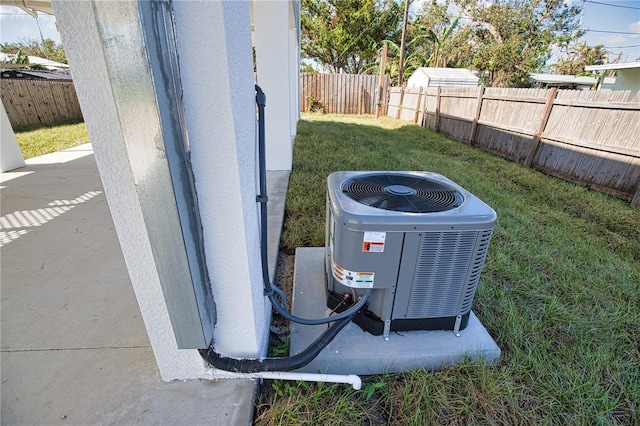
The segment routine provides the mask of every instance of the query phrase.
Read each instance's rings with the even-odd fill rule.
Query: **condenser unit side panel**
[[[461,296],[467,285],[471,260],[474,256],[474,250],[478,236],[478,231],[465,231],[461,232],[422,232],[413,279],[407,286],[410,293],[408,303],[404,306],[394,306],[394,312],[398,309],[406,319],[449,317],[460,315],[459,309]],[[405,291],[400,289],[402,283],[398,284],[398,292]]]
[[[468,275],[466,279],[466,284],[464,289],[460,296],[459,306],[457,310],[463,315],[467,313],[471,310],[472,304],[486,256],[492,234],[493,229],[487,229],[489,230],[478,231],[478,236],[476,240],[476,244],[473,251],[474,254],[470,262]]]
[[[422,234],[417,232],[405,234],[403,249],[403,255],[399,269],[395,298],[393,308],[392,320],[400,319],[402,320],[407,319],[407,309],[411,296],[411,286],[414,280],[416,267],[420,245]]]
[[[332,257],[333,266],[343,269],[343,284],[357,288],[372,288],[377,289],[395,287],[402,250],[404,234],[395,232],[376,232],[358,231],[350,229],[336,217],[335,222],[335,232]],[[356,283],[355,278],[358,273],[371,273],[371,283]]]

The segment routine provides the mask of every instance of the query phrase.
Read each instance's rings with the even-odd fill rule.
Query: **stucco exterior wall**
[[[251,44],[249,2],[218,2],[185,0],[174,2],[175,17],[184,102],[192,156],[193,169],[204,235],[206,255],[217,313],[215,333],[216,349],[228,356],[263,356],[269,326],[270,306],[264,297],[261,276],[257,196],[255,101]]]
[[[251,38],[250,1],[222,2],[179,0],[171,3],[174,23],[183,99],[199,210],[202,223],[206,260],[217,314],[214,336],[216,350],[225,355],[257,357],[265,354],[269,327],[270,307],[262,292],[259,235],[258,207],[256,203],[257,176],[255,106]],[[178,349],[153,254],[154,244],[148,235],[132,164],[125,148],[127,135],[122,123],[146,119],[135,115],[135,110],[125,110],[129,115],[125,117],[115,95],[119,80],[110,75],[104,46],[117,49],[118,40],[106,40],[100,30],[100,24],[109,25],[99,11],[106,10],[117,14],[126,31],[142,31],[136,1],[96,1],[76,2],[54,0],[54,7],[97,162],[129,273],[163,380],[214,378],[195,349]],[[282,159],[291,166],[291,111],[286,106],[285,149]],[[145,47],[141,42],[122,54],[126,60],[145,61]],[[287,75],[283,78],[287,100],[290,99],[290,63],[286,62]],[[268,94],[268,107],[276,109],[278,96]],[[290,41],[289,26],[285,23],[284,39]],[[282,2],[269,2],[274,7]],[[155,106],[145,105],[150,112]]]

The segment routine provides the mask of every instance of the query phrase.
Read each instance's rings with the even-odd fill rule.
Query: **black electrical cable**
[[[213,350],[212,346],[205,350],[200,350],[202,357],[210,364],[214,367],[222,370],[243,373],[252,373],[264,371],[287,371],[300,368],[310,363],[340,332],[345,327],[351,322],[353,316],[340,320],[330,327],[321,335],[308,347],[303,351],[293,356],[280,358],[244,359],[237,359],[222,356]]]
[[[341,313],[330,317],[318,319],[307,319],[298,317],[291,314],[277,302],[276,294],[284,299],[283,294],[279,289],[275,291],[268,274],[267,247],[267,213],[266,204],[268,199],[266,195],[266,175],[264,141],[264,107],[266,103],[266,96],[260,87],[256,85],[256,102],[258,106],[259,146],[259,178],[260,192],[255,200],[260,203],[261,213],[261,250],[262,272],[264,291],[276,311],[289,320],[309,325],[323,324],[330,322],[336,322],[327,329],[308,347],[298,354],[288,357],[252,359],[239,359],[222,356],[214,350],[212,341],[208,348],[199,350],[202,357],[213,367],[222,370],[243,373],[252,373],[264,371],[286,371],[301,368],[309,363],[351,322],[358,311],[364,306],[372,291],[368,289],[358,303],[349,309]]]
[[[258,117],[259,129],[258,133],[259,187],[260,192],[257,197],[257,202],[260,202],[261,216],[261,249],[262,271],[264,290],[265,295],[268,297],[274,309],[287,320],[306,325],[314,325],[325,324],[343,319],[352,316],[364,306],[372,292],[369,288],[358,303],[351,308],[340,313],[329,317],[313,319],[304,318],[296,316],[288,312],[277,300],[274,294],[273,286],[270,281],[269,274],[267,250],[267,211],[266,204],[268,200],[266,184],[266,159],[264,133],[264,108],[266,104],[266,96],[260,87],[256,84],[256,101],[258,108]]]

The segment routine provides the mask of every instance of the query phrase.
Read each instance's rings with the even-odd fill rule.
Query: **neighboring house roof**
[[[593,77],[587,76],[562,75],[554,74],[544,74],[532,73],[531,78],[534,82],[553,85],[580,86],[593,86],[597,83],[597,79]],[[603,82],[603,86],[613,85],[615,81],[615,77],[606,77]]]
[[[38,12],[43,12],[51,15],[55,14],[54,13],[51,0],[0,0],[0,5],[12,6],[17,7],[28,13],[30,15],[35,18]]]
[[[597,65],[585,66],[585,70],[588,71],[612,70],[618,70],[629,69],[640,68],[640,61],[635,61],[637,62],[616,63],[601,65]]]
[[[57,80],[71,81],[73,79],[69,73],[60,71],[42,71],[24,70],[22,69],[18,70],[12,69],[10,70],[3,70],[0,74],[2,78],[25,79],[34,79]]]
[[[616,71],[616,81],[613,87],[614,90],[629,90],[633,99],[640,91],[640,61],[636,61],[634,62],[620,63],[601,65],[584,66],[586,71]],[[640,96],[637,96],[639,102],[640,100]]]
[[[479,78],[469,70],[461,68],[443,68],[421,67],[415,70],[407,82],[407,87],[434,87],[443,86],[447,87],[458,86],[478,86]]]
[[[40,65],[48,69],[53,70],[61,70],[68,69],[70,65],[35,56],[27,56],[29,60],[29,64],[21,64],[7,63],[4,61],[9,61],[14,59],[16,55],[14,54],[4,53],[0,52],[0,68],[7,68],[5,69],[14,68],[25,68],[31,65]]]

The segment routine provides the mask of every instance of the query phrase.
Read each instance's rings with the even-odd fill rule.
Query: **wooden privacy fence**
[[[10,122],[14,127],[19,126],[36,124],[53,123],[70,119],[83,119],[73,82],[67,81],[27,80],[11,79],[0,79],[0,95]]]
[[[629,101],[630,91],[586,91],[547,89],[467,88],[395,88],[389,88],[389,102],[387,115],[401,120],[414,122],[458,140],[561,178],[594,188],[629,201],[634,206],[640,206],[640,91]]]
[[[376,75],[332,74],[302,73],[300,77],[301,85],[301,98],[300,107],[301,111],[310,111],[321,110],[325,113],[346,114],[375,114],[377,106],[377,93],[380,77]],[[384,83],[382,87],[382,114],[386,114],[385,108],[389,81],[389,77],[385,76]]]

